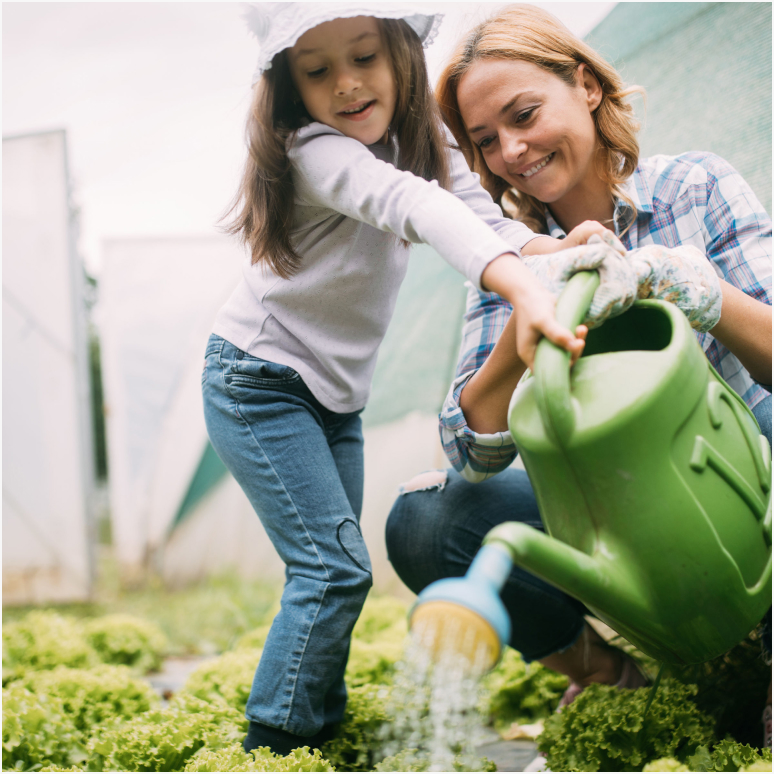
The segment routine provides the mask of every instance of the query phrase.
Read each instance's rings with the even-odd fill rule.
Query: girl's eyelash
[[[516,114],[516,121],[517,123],[523,120],[528,120],[536,109],[537,108],[533,107]]]
[[[355,61],[359,63],[367,63],[371,61],[375,58],[376,54],[372,54],[361,57],[357,57]]]
[[[318,77],[324,74],[325,73],[327,68],[322,67],[324,68],[318,68],[317,70],[309,71],[307,72],[307,76],[313,78]]]

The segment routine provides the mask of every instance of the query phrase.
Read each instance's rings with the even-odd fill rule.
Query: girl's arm
[[[305,204],[328,208],[414,243],[427,243],[475,285],[497,293],[514,305],[518,314],[516,345],[521,357],[530,365],[538,339],[544,334],[558,345],[574,352],[582,346],[554,317],[554,300],[516,256],[517,246],[499,236],[474,209],[452,194],[425,180],[378,159],[362,144],[320,124],[313,124],[299,132],[289,154],[292,163],[297,197]],[[535,235],[521,224],[505,223],[508,230],[520,229],[527,241]],[[489,207],[499,210],[489,197]]]

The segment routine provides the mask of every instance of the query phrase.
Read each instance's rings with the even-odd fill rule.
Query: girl
[[[244,745],[248,751],[265,744],[282,755],[301,745],[320,746],[343,715],[346,699],[344,679],[350,635],[372,582],[369,557],[358,525],[364,484],[360,413],[366,402],[378,348],[386,330],[407,265],[409,242],[427,242],[476,286],[496,292],[513,304],[519,319],[514,343],[527,363],[541,334],[578,356],[583,346],[583,328],[576,338],[553,319],[553,298],[518,260],[517,252],[547,252],[584,241],[600,224],[584,224],[562,241],[537,236],[517,222],[505,220],[458,153],[448,152],[427,77],[421,42],[430,38],[438,19],[410,11],[363,11],[363,6],[279,3],[253,7],[248,21],[262,48],[248,123],[249,154],[230,230],[251,247],[242,280],[217,317],[206,351],[203,390],[206,424],[214,448],[245,491],[287,568],[281,607],[268,636],[246,708],[250,726]]]

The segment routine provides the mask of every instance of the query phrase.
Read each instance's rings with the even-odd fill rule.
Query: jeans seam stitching
[[[283,492],[292,506],[293,513],[303,528],[306,536],[310,542],[318,559],[319,565],[325,572],[325,583],[331,583],[330,574],[326,565],[321,556],[316,543],[310,534],[307,527],[299,513],[295,503],[288,491],[284,479],[277,470],[274,464],[266,453],[258,439],[254,434],[252,426],[246,420],[239,411],[239,402],[233,394],[226,387],[228,394],[234,402],[237,416],[246,427],[251,437],[264,458],[269,465],[274,475],[282,486]]]
[[[287,726],[293,707],[298,678],[303,660],[308,644],[310,636],[318,617],[324,601],[327,591],[330,586],[330,582],[326,582],[324,590],[317,607],[314,618],[308,629],[301,654],[296,667],[290,671],[293,671],[290,701],[283,725],[283,730],[288,731]]]

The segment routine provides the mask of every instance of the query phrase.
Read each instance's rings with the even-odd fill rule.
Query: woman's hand
[[[638,297],[663,300],[674,304],[683,311],[694,329],[703,333],[710,330],[719,322],[723,297],[719,279],[707,257],[698,249],[689,245],[671,248],[658,245],[650,245],[632,250],[629,255],[638,277]]]
[[[533,366],[535,350],[540,339],[545,336],[555,344],[569,352],[573,358],[579,357],[584,345],[583,340],[575,336],[566,328],[558,323],[555,317],[555,298],[535,277],[522,261],[513,254],[506,253],[493,260],[482,273],[481,282],[484,288],[499,295],[509,301],[513,307],[515,316],[515,336],[516,354],[529,369]]]
[[[523,256],[542,255],[553,253],[569,248],[586,244],[592,235],[596,234],[603,238],[606,233],[615,237],[612,231],[606,228],[600,223],[596,221],[584,221],[569,232],[564,239],[556,239],[548,236],[540,235],[528,242],[521,250]]]
[[[556,295],[560,293],[571,276],[583,270],[598,270],[601,284],[595,293],[588,313],[584,321],[590,328],[599,327],[605,320],[625,312],[636,301],[638,288],[638,277],[626,254],[625,248],[610,230],[602,229],[602,233],[594,232],[589,238],[588,243],[550,254],[526,257],[523,262],[531,269],[546,288]]]

